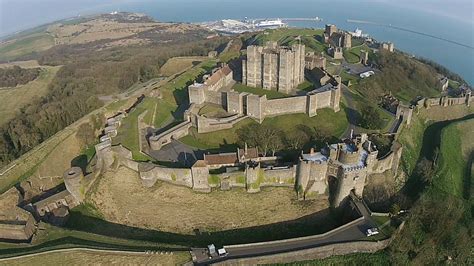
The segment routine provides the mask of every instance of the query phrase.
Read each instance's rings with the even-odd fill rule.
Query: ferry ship
[[[285,23],[280,19],[276,19],[274,20],[264,20],[255,22],[254,25],[257,28],[267,28],[271,29],[285,27],[288,25]]]

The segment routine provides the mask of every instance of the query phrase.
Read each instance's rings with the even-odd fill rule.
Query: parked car
[[[377,228],[371,228],[367,230],[366,233],[367,237],[368,237],[379,234],[379,232]]]
[[[226,252],[225,248],[220,248],[222,249],[218,249],[218,254],[220,257],[224,257],[228,255],[227,250]]]

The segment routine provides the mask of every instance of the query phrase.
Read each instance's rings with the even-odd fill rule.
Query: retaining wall
[[[247,117],[237,114],[231,116],[223,118],[207,118],[203,116],[196,115],[198,133],[204,133],[216,131],[226,129],[232,128],[234,125],[243,119]]]

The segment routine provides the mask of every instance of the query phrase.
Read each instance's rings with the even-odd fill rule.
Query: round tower
[[[80,167],[72,167],[65,172],[63,176],[65,185],[66,185],[66,188],[77,201],[82,202],[84,199],[84,195],[85,197],[82,187],[82,181],[84,177],[82,170]]]

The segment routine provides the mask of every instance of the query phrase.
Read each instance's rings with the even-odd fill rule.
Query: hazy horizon
[[[157,5],[171,2],[174,4],[185,4],[194,5],[199,4],[199,1],[187,0],[139,0],[135,1],[131,0],[83,0],[75,1],[53,0],[0,0],[0,37],[58,20],[73,17],[79,15],[86,15],[98,13],[109,12],[116,10],[125,11],[128,10],[120,10],[120,7],[127,4],[152,4]],[[393,6],[401,7],[447,17],[470,24],[472,33],[474,8],[472,0],[454,0],[450,1],[436,0],[400,0],[395,3],[388,0],[363,0],[359,3],[373,3],[385,5],[389,8]],[[212,0],[221,3],[238,3],[242,0]],[[314,3],[327,3],[332,1],[324,0],[320,0]],[[339,0],[333,2],[349,2],[346,0]]]

